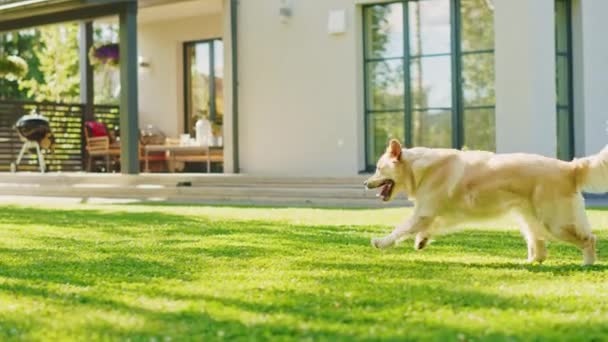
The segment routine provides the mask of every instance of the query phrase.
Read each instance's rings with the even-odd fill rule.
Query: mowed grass
[[[549,258],[544,265],[525,265],[526,246],[516,229],[507,222],[498,222],[438,238],[426,251],[414,252],[411,240],[392,250],[380,251],[370,248],[369,237],[385,234],[409,213],[409,209],[351,210],[193,207],[174,206],[54,206],[40,207],[2,206],[0,218],[0,340],[23,340],[240,341],[323,340],[327,341],[386,340],[483,341],[553,340],[608,341],[608,211],[589,211],[599,240],[600,263],[592,267],[582,267],[580,253],[572,246],[556,243],[549,246]]]

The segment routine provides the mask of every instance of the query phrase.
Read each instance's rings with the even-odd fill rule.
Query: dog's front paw
[[[423,235],[419,233],[416,237],[415,242],[415,249],[417,250],[421,250],[425,248],[428,245],[429,241],[429,237],[425,235]]]
[[[372,246],[379,249],[383,249],[388,248],[394,245],[395,241],[389,237],[386,237],[382,238],[373,238],[371,241]]]

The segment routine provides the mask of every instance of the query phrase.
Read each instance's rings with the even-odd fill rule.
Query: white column
[[[608,0],[578,0],[573,2],[573,27],[574,107],[575,129],[575,150],[577,157],[596,153],[608,143],[608,95],[606,91],[608,83],[608,46],[606,42],[606,32],[608,32],[608,21],[605,16],[608,12]]]
[[[496,79],[496,135],[498,152],[530,152],[555,157],[557,141],[556,124],[556,110],[554,0],[495,0],[495,57]]]
[[[234,117],[233,102],[233,87],[236,86],[232,84],[233,69],[232,52],[232,27],[231,6],[233,2],[230,0],[223,0],[223,32],[224,54],[224,77],[223,82],[224,90],[224,98],[223,96],[224,106],[223,133],[224,155],[224,173],[234,173],[239,170],[235,170],[234,159],[233,121]]]

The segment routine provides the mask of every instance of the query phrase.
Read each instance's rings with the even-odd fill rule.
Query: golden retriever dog
[[[560,240],[574,245],[582,251],[584,265],[592,265],[596,258],[596,237],[592,234],[586,213],[582,191],[597,193],[608,191],[608,146],[596,155],[568,162],[532,154],[497,154],[490,152],[416,147],[403,150],[398,140],[391,140],[385,154],[378,160],[376,172],[363,184],[369,189],[380,188],[379,195],[383,201],[390,201],[398,193],[405,192],[415,204],[412,215],[385,237],[372,239],[372,245],[377,248],[387,248],[410,236],[416,235],[415,249],[424,249],[432,236],[468,222],[489,219],[512,213],[518,218],[521,230],[527,241],[529,262],[543,262],[547,255],[546,242],[553,239]]]

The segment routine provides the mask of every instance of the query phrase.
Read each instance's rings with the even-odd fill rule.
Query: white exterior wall
[[[495,0],[495,53],[496,81],[496,135],[498,152],[530,152],[555,157],[557,145],[556,120],[555,47],[555,35],[554,0]]]
[[[184,120],[183,53],[183,42],[222,37],[224,27],[222,14],[182,18],[171,20],[143,23],[138,26],[139,33],[138,40],[139,55],[147,59],[150,65],[147,71],[140,71],[139,78],[139,122],[142,127],[148,124],[152,124],[156,126],[169,136],[176,137],[183,132]]]
[[[364,139],[361,4],[381,2],[372,0],[293,0],[293,17],[283,24],[279,19],[279,0],[240,1],[238,10],[239,106],[238,129],[240,172],[259,175],[346,176],[354,175],[364,168]],[[495,0],[497,131],[497,148],[499,152],[532,152],[553,157],[556,153],[556,123],[554,11],[554,0]],[[232,145],[230,27],[229,0],[224,0],[224,14],[140,24],[140,54],[151,62],[150,73],[140,74],[140,124],[152,123],[162,128],[167,134],[176,135],[183,130],[183,89],[182,42],[223,36],[225,44],[225,119],[224,136],[226,161],[225,170],[232,173]],[[575,0],[573,30],[575,106],[575,134],[577,155],[595,153],[608,142],[607,128],[608,112],[603,102],[608,81],[608,45],[604,44],[602,32],[608,32],[608,23],[602,16],[608,12],[608,0]],[[328,14],[333,8],[346,10],[347,32],[336,36],[327,33]]]
[[[575,0],[573,4],[573,40],[574,62],[574,81],[575,145],[577,157],[596,153],[608,143],[608,44],[606,44],[606,34],[608,30],[608,22],[606,18],[608,11],[608,1],[602,0]]]
[[[287,23],[281,23],[279,16],[279,1],[275,0],[239,1],[239,27],[238,31],[239,47],[239,149],[241,173],[277,175],[336,176],[356,175],[362,166],[363,152],[361,141],[363,119],[361,90],[359,57],[362,53],[359,42],[362,38],[360,27],[355,27],[356,18],[360,15],[353,0],[305,0],[293,1],[293,15]],[[347,14],[347,32],[336,36],[328,35],[328,17],[330,9],[345,9]]]

